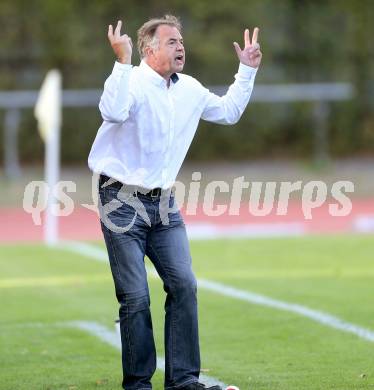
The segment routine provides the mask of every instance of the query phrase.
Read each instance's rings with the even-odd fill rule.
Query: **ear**
[[[145,53],[146,57],[149,57],[153,55],[154,54],[154,50],[149,46],[148,45],[145,49]]]

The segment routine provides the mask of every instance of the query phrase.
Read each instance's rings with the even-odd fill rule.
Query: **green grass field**
[[[121,372],[119,351],[92,335],[64,324],[76,320],[94,321],[114,330],[113,320],[117,317],[117,306],[108,265],[65,250],[48,248],[40,245],[1,246],[0,259],[0,389],[67,389],[120,389]],[[318,323],[299,315],[245,302],[206,290],[199,289],[200,330],[202,365],[205,373],[226,383],[235,384],[242,390],[341,390],[374,389],[374,343]],[[313,237],[278,239],[205,241],[191,243],[194,266],[197,277],[223,283],[233,287],[265,295],[275,299],[296,303],[337,316],[346,321],[374,330],[374,238],[370,236],[342,236],[338,237]],[[164,295],[161,283],[157,278],[150,278],[152,310],[159,356],[163,356],[163,307]],[[153,383],[155,390],[162,389],[163,372],[157,371]]]

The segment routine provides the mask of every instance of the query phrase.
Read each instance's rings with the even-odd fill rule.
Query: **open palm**
[[[253,32],[252,38],[252,42],[251,42],[248,29],[245,29],[244,34],[244,49],[242,50],[237,42],[234,42],[234,46],[240,62],[246,65],[250,66],[254,68],[258,68],[261,62],[262,54],[260,50],[260,46],[257,41],[258,37],[259,28],[256,27]]]

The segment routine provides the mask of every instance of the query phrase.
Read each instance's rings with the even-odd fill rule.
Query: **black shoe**
[[[187,385],[183,387],[178,389],[179,390],[223,390],[220,386],[216,385],[215,386],[207,387],[204,384],[196,382]]]

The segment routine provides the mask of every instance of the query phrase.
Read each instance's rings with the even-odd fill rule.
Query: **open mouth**
[[[178,61],[183,62],[184,58],[184,56],[182,55],[180,55],[174,58],[176,59],[174,60]]]

